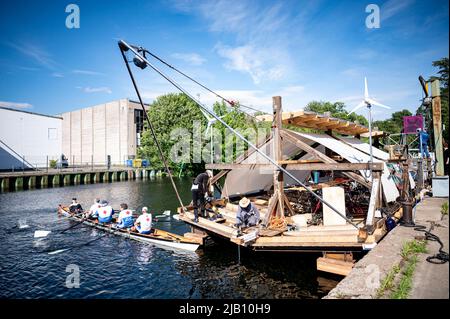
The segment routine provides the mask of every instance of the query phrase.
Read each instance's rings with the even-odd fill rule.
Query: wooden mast
[[[432,112],[434,139],[435,148],[436,168],[436,176],[443,176],[444,174],[443,144],[442,135],[442,123],[441,106],[440,87],[439,80],[434,80],[432,83]]]
[[[269,202],[268,213],[264,222],[267,227],[270,223],[270,221],[274,216],[280,219],[284,219],[285,215],[285,208],[289,210],[292,214],[292,209],[288,199],[284,193],[284,175],[282,171],[275,169],[273,174],[274,192]],[[277,163],[281,163],[283,159],[282,156],[282,142],[281,138],[282,122],[282,105],[280,96],[275,96],[273,99],[273,119],[272,123],[273,149],[274,159]]]

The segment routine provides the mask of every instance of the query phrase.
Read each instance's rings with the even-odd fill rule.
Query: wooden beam
[[[369,206],[367,214],[366,222],[366,226],[370,226],[369,227],[373,226],[375,211],[377,207],[378,196],[380,188],[380,179],[376,178],[374,178],[372,184],[371,194],[370,199]]]
[[[282,121],[282,107],[281,96],[273,96],[273,111],[274,117],[272,125],[273,131],[274,160],[277,162],[282,160],[282,143],[281,139]],[[283,199],[284,195],[284,179],[283,172],[278,169],[274,169],[273,177],[274,185],[274,196],[278,195],[278,202],[276,208],[276,215],[279,217],[284,217],[284,203]],[[271,213],[269,210],[269,214]]]
[[[321,162],[319,163],[310,163],[288,164],[282,164],[285,169],[290,170],[308,171],[312,170],[321,171],[349,171],[370,170],[370,163],[325,163]],[[269,169],[274,166],[271,164],[225,164],[218,163],[214,164],[205,164],[206,169],[230,170],[235,169]],[[372,171],[383,171],[383,163],[372,163]]]
[[[306,143],[302,141],[297,138],[290,132],[286,130],[281,131],[281,135],[295,145],[311,154],[316,157],[320,158],[322,160],[326,163],[338,163],[329,157],[313,148]],[[363,185],[369,188],[371,187],[371,183],[367,181],[361,176],[351,172],[344,172],[343,174]]]
[[[440,89],[439,80],[434,80],[432,83],[432,109],[433,127],[434,143],[435,147],[436,163],[436,176],[444,176],[444,167],[443,148],[442,125],[441,104]]]

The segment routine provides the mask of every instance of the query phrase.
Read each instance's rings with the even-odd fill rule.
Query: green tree
[[[189,97],[184,94],[177,94],[171,93],[159,97],[151,104],[147,113],[152,124],[155,130],[156,136],[170,167],[176,172],[180,167],[180,163],[173,163],[170,158],[170,152],[176,141],[170,139],[171,130],[178,128],[185,128],[192,134],[194,121],[201,121],[202,125],[206,125],[206,121],[199,108]],[[146,122],[145,127],[141,140],[141,146],[138,151],[138,155],[143,158],[148,158],[153,167],[164,167],[155,142]],[[203,169],[200,163],[195,164],[191,161],[183,166],[183,170],[190,175]]]
[[[202,150],[210,150],[205,147],[210,137],[204,135],[206,129],[207,121],[197,105],[187,96],[183,94],[176,94],[172,93],[158,97],[150,106],[148,112],[149,119],[154,127],[157,138],[172,170],[176,172],[181,168],[181,164],[172,162],[170,155],[173,147],[178,141],[171,139],[171,132],[177,128],[181,128],[186,129],[191,138],[193,138],[194,128],[194,121],[199,121],[201,124],[201,146]],[[234,107],[229,107],[223,102],[216,102],[213,106],[214,112],[219,116],[223,116],[223,120],[233,128],[243,131],[249,128],[253,128],[264,127],[265,123],[260,124],[252,117],[240,110],[239,103]],[[140,157],[149,159],[153,167],[163,167],[156,144],[146,124],[145,128],[141,141],[141,146],[137,153]],[[197,142],[196,145],[191,144],[191,152],[189,156],[189,161],[185,161],[183,168],[183,172],[188,175],[196,174],[204,169],[205,162],[198,163],[194,163],[193,147],[198,147]],[[229,134],[223,124],[217,122],[213,125],[215,132],[219,132],[222,136],[222,145],[221,143],[222,156],[225,149],[229,144],[234,143],[234,139],[225,139],[225,136]],[[238,155],[235,148],[233,149],[233,161]],[[213,140],[220,140],[216,135]]]
[[[331,116],[337,118],[354,122],[358,122],[362,125],[368,125],[368,121],[364,116],[353,113],[349,115],[344,103],[340,102],[330,103],[332,102],[316,101],[309,102],[305,108],[305,111],[310,111],[323,114],[324,113],[329,112]]]
[[[374,121],[373,124],[374,127],[378,127],[378,129],[387,133],[393,134],[401,132],[403,127],[403,117],[406,116],[411,116],[412,114],[409,110],[405,109],[402,110],[397,112],[392,113],[391,118],[384,120]]]

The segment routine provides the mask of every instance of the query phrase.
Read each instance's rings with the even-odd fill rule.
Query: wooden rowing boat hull
[[[145,243],[149,243],[166,248],[172,248],[178,250],[182,250],[194,252],[198,249],[200,245],[192,240],[183,236],[178,235],[167,232],[162,230],[156,229],[155,233],[161,235],[148,235],[136,233],[125,230],[110,227],[106,226],[90,221],[86,220],[83,224],[117,235],[127,238]],[[57,212],[75,221],[80,222],[82,219],[76,216],[71,216],[71,214],[67,212],[65,208],[59,207]]]

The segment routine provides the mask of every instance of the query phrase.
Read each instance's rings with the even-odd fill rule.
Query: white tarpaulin
[[[351,163],[368,163],[370,160],[370,156],[351,146],[328,135],[323,134],[303,133],[291,131],[293,133],[301,139],[317,142],[341,156]],[[384,163],[384,169],[381,178],[384,196],[387,202],[395,201],[400,194],[393,179],[390,177],[390,173],[385,161],[374,157],[374,163]],[[370,170],[360,170],[362,176],[369,180],[371,179]]]
[[[272,165],[269,169],[256,168],[234,169],[227,174],[224,185],[222,196],[227,196],[235,194],[240,194],[263,189],[268,190],[273,184],[273,174],[275,166]],[[283,141],[282,144],[282,153],[283,159],[290,159],[303,151],[289,142]],[[256,152],[255,152],[242,162],[242,164],[271,164],[268,160],[264,158]],[[300,180],[303,181],[310,177],[310,171],[289,170],[290,173]],[[273,142],[270,140],[260,147],[260,150],[271,157],[273,157]],[[285,175],[285,185],[291,185],[296,183],[289,177]],[[314,158],[310,154],[305,154],[300,159],[305,160]],[[318,146],[317,150],[324,152],[324,146]],[[310,145],[314,144],[314,142],[306,142]]]
[[[365,143],[358,139],[351,137],[341,137],[338,139],[340,139],[349,144],[353,147],[367,154],[370,154],[370,145],[367,143]],[[373,156],[377,158],[385,161],[389,160],[389,153],[383,151],[375,147],[372,147],[372,152]],[[415,189],[415,182],[410,172],[409,175],[409,185],[411,189]],[[398,164],[392,164],[394,165],[398,167]]]

